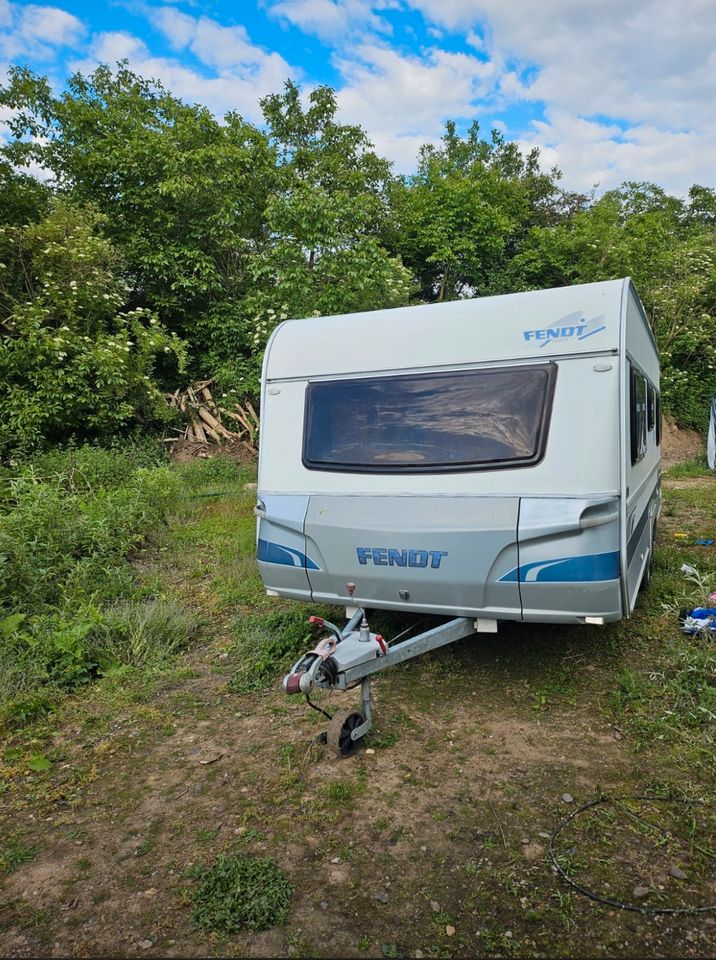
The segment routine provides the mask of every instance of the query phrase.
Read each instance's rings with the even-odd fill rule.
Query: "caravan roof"
[[[622,279],[553,289],[393,309],[286,321],[276,329],[267,347],[264,371],[265,380],[276,380],[446,366],[517,359],[540,359],[595,352],[618,352],[623,309],[630,280]]]

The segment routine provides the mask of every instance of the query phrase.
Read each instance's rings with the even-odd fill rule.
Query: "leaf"
[[[113,661],[104,661],[101,662],[99,671],[103,677],[109,677],[109,678],[122,676],[129,670],[129,666],[127,664],[123,664]]]
[[[30,770],[37,772],[42,772],[51,769],[52,765],[52,761],[42,754],[35,754],[30,757],[28,765]]]
[[[0,620],[0,637],[9,638],[12,634],[16,632],[22,623],[27,618],[22,614],[14,614]]]

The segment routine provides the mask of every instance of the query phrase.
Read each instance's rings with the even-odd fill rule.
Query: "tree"
[[[80,436],[109,436],[134,420],[159,421],[169,418],[163,395],[154,380],[155,363],[171,360],[183,366],[184,349],[177,337],[165,331],[154,314],[141,308],[125,310],[126,289],[117,252],[100,231],[104,219],[97,211],[58,200],[52,204],[45,218],[33,224],[0,227],[2,254],[0,280],[3,310],[0,323],[0,453]]]
[[[389,254],[380,242],[381,227],[388,214],[387,188],[390,182],[390,164],[376,156],[362,128],[337,122],[335,94],[325,86],[312,91],[304,109],[297,86],[288,81],[282,94],[272,95],[261,101],[271,146],[278,160],[266,209],[266,238],[247,265],[253,284],[231,322],[229,318],[217,332],[215,362],[220,366],[223,358],[248,357],[239,375],[255,389],[265,341],[280,319],[369,310],[407,303],[411,277],[398,258]],[[236,362],[229,358],[223,365],[225,383],[230,379],[226,368]]]
[[[524,157],[515,144],[508,143],[494,130],[489,142],[480,138],[478,123],[473,123],[464,139],[460,137],[453,122],[448,122],[440,147],[428,145],[421,148],[417,174],[398,182],[391,193],[396,215],[391,230],[391,244],[417,276],[421,298],[428,301],[503,292],[502,269],[518,248],[521,239],[534,224],[548,222],[558,216],[557,170],[545,175],[540,171],[538,150],[533,150]]]
[[[13,68],[9,85],[0,92],[0,103],[16,111],[9,124],[16,139],[4,151],[13,163],[35,162],[51,172],[59,189],[78,203],[92,203],[105,217],[104,230],[122,253],[133,282],[132,302],[136,306],[151,306],[172,329],[190,340],[198,357],[205,350],[216,311],[220,315],[226,301],[242,296],[250,280],[246,263],[266,234],[264,212],[274,161],[265,136],[233,112],[221,123],[204,107],[187,105],[164,90],[158,82],[144,80],[130,71],[124,61],[114,71],[103,65],[88,77],[75,73],[64,92],[56,97],[47,80],[21,68]]]

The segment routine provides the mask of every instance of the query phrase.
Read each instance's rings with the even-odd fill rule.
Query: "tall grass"
[[[28,712],[27,701],[40,691],[68,690],[122,666],[159,662],[174,653],[197,629],[196,619],[175,603],[143,598],[132,573],[131,554],[162,524],[179,499],[182,481],[153,446],[141,443],[112,451],[90,447],[47,453],[34,460],[5,467],[0,482],[0,703],[22,720]]]

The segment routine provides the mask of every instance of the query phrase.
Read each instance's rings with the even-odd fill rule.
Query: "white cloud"
[[[78,18],[57,7],[32,5],[22,7],[20,28],[24,35],[57,46],[75,46],[83,37],[86,31],[84,26]]]
[[[268,62],[279,66],[287,76],[290,68],[278,54],[269,52],[251,42],[248,32],[243,26],[225,26],[205,16],[194,18],[172,7],[149,8],[149,16],[152,22],[167,38],[175,50],[180,51],[188,48],[205,65],[221,70],[244,70],[250,67],[264,68]]]
[[[540,148],[543,166],[558,165],[565,173],[565,186],[586,191],[597,185],[600,192],[617,186],[625,180],[643,180],[656,182],[668,191],[683,195],[693,182],[709,183],[713,181],[712,168],[707,158],[716,156],[716,129],[707,127],[694,131],[667,131],[648,124],[630,126],[623,132],[612,124],[584,120],[566,111],[549,110],[546,121],[534,121],[530,132],[519,142],[526,149],[536,146]]]
[[[716,138],[716,18],[712,0],[631,0],[627,6],[622,0],[543,0],[539,4],[529,0],[450,0],[405,0],[408,5],[420,10],[428,21],[449,29],[468,31],[468,41],[478,32],[491,56],[513,62],[515,69],[501,80],[500,90],[509,102],[534,101],[545,103],[547,124],[535,124],[528,138],[545,147],[564,170],[568,181],[581,188],[589,187],[584,178],[598,174],[604,184],[621,175],[640,180],[650,176],[683,192],[692,178],[712,181],[713,143]],[[584,145],[584,118],[591,120],[597,133],[599,164],[579,159]],[[607,126],[594,119],[615,117],[629,124],[623,137],[615,136]]]
[[[324,40],[342,41],[355,32],[374,32],[390,34],[392,30],[390,23],[376,12],[388,9],[397,9],[400,5],[394,0],[269,0],[267,7],[269,13],[279,19],[299,28],[304,32],[313,34]]]
[[[398,170],[404,173],[414,169],[419,146],[427,142],[436,142],[443,130],[445,118],[471,119],[478,113],[478,104],[493,95],[499,64],[483,61],[464,53],[453,53],[434,48],[423,51],[421,55],[402,55],[393,49],[374,44],[362,44],[337,57],[335,61],[346,83],[338,92],[338,104],[345,119],[364,126],[378,149],[395,161]]]
[[[119,31],[101,33],[94,38],[88,56],[71,66],[84,72],[91,71],[99,63],[114,64],[117,60],[126,58],[134,71],[147,78],[157,79],[175,95],[189,102],[202,103],[219,116],[233,109],[254,122],[262,120],[258,100],[266,94],[280,90],[286,80],[297,75],[298,71],[277,54],[253,45],[243,27],[225,27],[206,17],[193,18],[169,6],[152,15],[155,24],[167,38],[178,53],[188,50],[208,69],[208,73],[192,68],[176,58],[154,56],[144,42],[134,35]]]
[[[0,1],[0,56],[11,61],[21,61],[34,60],[47,61],[56,58],[58,48],[66,47],[77,48],[81,43],[86,33],[86,27],[78,18],[55,6],[12,4],[4,0]]]
[[[455,27],[485,26],[489,47],[503,56],[515,58],[538,69],[535,79],[523,89],[526,96],[585,115],[616,114],[627,119],[683,125],[701,119],[703,106],[713,103],[716,73],[716,18],[711,0],[632,0],[626,7],[622,0],[545,0],[537,5],[533,0],[512,0],[508,5],[501,0],[408,0],[409,4],[420,9],[429,20]]]

